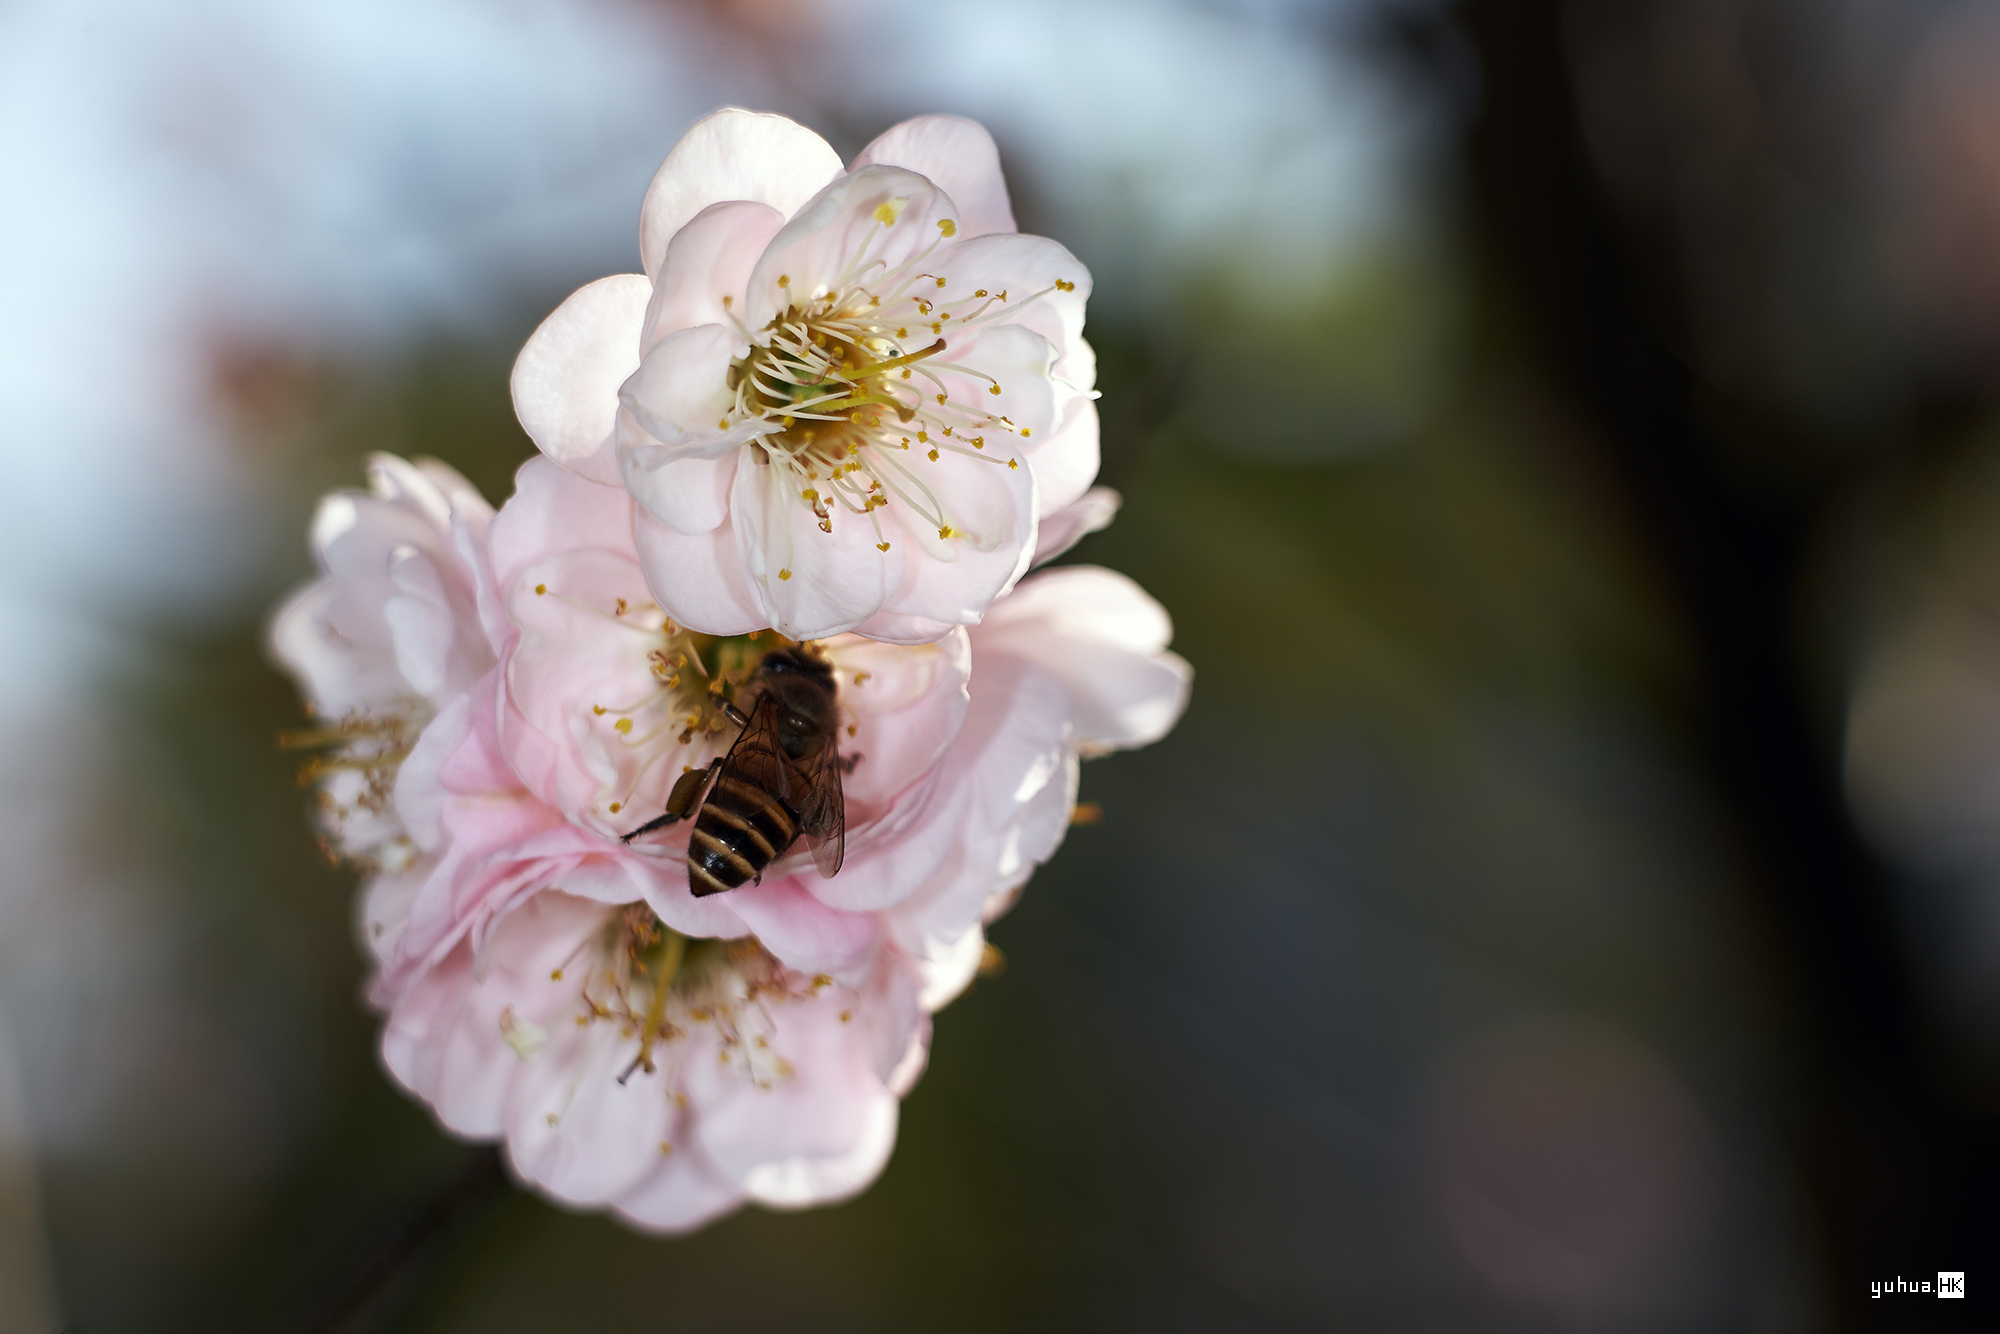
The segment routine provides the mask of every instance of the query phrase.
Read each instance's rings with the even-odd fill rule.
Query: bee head
[[[766,676],[803,675],[829,684],[833,677],[832,663],[810,646],[802,644],[772,651],[765,656],[759,666],[759,672]]]

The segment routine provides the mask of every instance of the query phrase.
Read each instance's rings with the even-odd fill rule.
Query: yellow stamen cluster
[[[792,1073],[791,1064],[771,1046],[771,1005],[814,996],[832,980],[789,972],[754,938],[726,940],[688,938],[666,926],[645,904],[634,904],[614,911],[568,962],[550,972],[553,983],[580,972],[578,1027],[607,1022],[616,1026],[621,1038],[638,1041],[636,1051],[621,1080],[641,1071],[653,1075],[678,1042],[699,1027],[712,1026],[725,1064],[735,1064],[764,1088]]]
[[[356,819],[383,816],[390,810],[396,774],[430,715],[428,707],[414,698],[403,705],[349,713],[339,719],[281,733],[278,741],[284,749],[314,752],[301,765],[297,776],[301,786],[322,785],[316,797],[322,829],[321,849],[331,863],[348,863],[370,874],[385,869],[384,861],[406,861],[410,850],[400,841],[393,847],[364,851],[347,845],[346,829]],[[358,790],[337,796],[327,781],[343,771],[360,775]]]
[[[901,219],[908,200],[885,200],[872,211],[873,224],[833,284],[803,297],[788,273],[776,282],[792,301],[760,331],[738,326],[752,346],[728,371],[734,405],[718,429],[754,422],[766,425],[749,442],[754,464],[767,467],[778,494],[811,510],[818,530],[830,534],[840,513],[872,524],[880,551],[891,550],[875,512],[894,503],[912,512],[910,527],[978,540],[946,514],[946,506],[920,473],[895,456],[915,441],[929,445],[931,431],[970,440],[971,449],[947,442],[930,447],[925,457],[938,463],[944,451],[1018,468],[1018,460],[983,454],[986,431],[1027,437],[1028,431],[976,406],[977,390],[1004,397],[1004,387],[982,372],[943,357],[950,345],[943,329],[973,329],[1055,290],[1075,290],[1068,280],[1010,304],[1007,290],[979,287],[960,301],[914,294],[947,288],[947,278],[918,269],[943,241],[957,234],[954,220],[939,220],[937,239],[898,266],[873,253]],[[917,347],[912,325],[934,336]]]

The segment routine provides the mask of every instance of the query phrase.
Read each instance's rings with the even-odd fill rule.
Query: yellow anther
[[[989,295],[988,289],[977,289],[974,294],[975,298],[983,298]]]
[[[989,393],[997,396],[1002,394],[1003,389],[996,383],[989,387]]]
[[[621,718],[614,725],[615,730],[623,734],[628,734],[632,731],[633,723],[630,718]]]
[[[974,437],[970,442],[975,449],[983,449],[983,436],[981,437]]]
[[[934,334],[941,334],[942,321],[936,321],[931,324]]]
[[[816,502],[820,499],[816,489],[812,488],[807,488],[801,492],[802,498],[809,502]]]
[[[605,714],[606,710],[602,705],[593,705],[592,708],[594,714],[601,716]]]
[[[929,439],[927,432],[920,430],[916,438],[919,443],[928,443]]]
[[[874,219],[886,226],[893,226],[909,203],[908,197],[895,197],[878,205],[873,213]]]
[[[948,525],[939,528],[939,538],[946,540],[958,535],[956,530]]]
[[[779,572],[779,577],[781,581],[790,579],[793,573],[788,569],[781,569]]]
[[[950,219],[943,219],[938,221],[937,225],[943,236],[949,238],[955,235],[956,227],[954,220]]]
[[[777,281],[777,286],[782,289],[789,287],[790,279],[789,275],[780,275]]]
[[[1017,470],[1018,467],[1017,460],[1010,458],[1007,466],[1012,470]]]
[[[547,590],[546,584],[537,584],[535,588],[535,592],[538,596],[546,594]]]
[[[937,461],[940,457],[939,452],[935,447],[928,452],[928,458],[932,461]]]
[[[659,1141],[659,1149],[663,1156],[670,1156],[674,1151],[674,1147],[670,1142],[664,1141]]]
[[[912,376],[912,371],[906,366],[901,372],[901,378],[906,379],[910,379]]]
[[[935,283],[936,287],[941,289],[945,287],[947,283],[946,278],[940,276],[935,279]]]
[[[1028,438],[1031,434],[1031,428],[1022,428],[1020,433],[1023,438]]]
[[[608,809],[610,813],[615,814],[619,813],[623,807],[622,803],[618,802],[614,802],[609,805]]]
[[[897,338],[906,338],[909,336],[908,329],[905,327],[899,327],[897,331]]]
[[[942,405],[947,401],[947,394],[943,393],[939,393],[935,396],[936,402]]]
[[[839,1014],[840,1023],[846,1023],[850,1022],[852,1015],[852,1010],[842,1010]],[[551,1124],[553,1124],[553,1118],[551,1118]]]
[[[1075,290],[1075,283],[1066,280],[1057,279],[1055,285],[1058,290],[1066,292]]]
[[[557,981],[561,981],[563,977],[563,969],[559,967],[551,971],[551,980]]]
[[[726,419],[718,419],[717,428],[719,430],[728,430],[728,423]]]
[[[721,298],[721,303],[725,310],[733,307],[733,296],[724,294]]]
[[[884,542],[877,544],[878,550],[886,552],[890,549],[890,543],[884,541]]]

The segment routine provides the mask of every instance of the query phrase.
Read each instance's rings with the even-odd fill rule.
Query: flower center
[[[687,938],[669,928],[644,904],[633,904],[614,912],[573,957],[592,956],[581,982],[577,1024],[615,1023],[622,1039],[637,1039],[640,1046],[620,1081],[642,1068],[648,1075],[658,1071],[658,1057],[698,1028],[713,1028],[721,1064],[735,1066],[763,1088],[792,1073],[790,1064],[771,1044],[777,1029],[770,1010],[775,1003],[811,997],[833,983],[828,976],[811,977],[786,969],[753,937],[731,940]],[[565,968],[558,968],[553,978],[562,980]]]
[[[298,779],[302,786],[318,784],[316,797],[322,830],[321,847],[332,862],[346,861],[368,873],[403,870],[415,856],[416,850],[393,817],[393,794],[396,775],[431,713],[424,701],[413,700],[374,710],[357,709],[334,721],[279,733],[279,745],[285,749],[312,752],[300,767]]]
[[[940,236],[914,257],[894,267],[873,253],[908,201],[896,200],[877,207],[875,221],[834,282],[813,295],[798,297],[760,331],[742,330],[752,349],[731,365],[732,418],[770,422],[774,428],[755,437],[749,448],[788,502],[808,505],[823,532],[832,533],[835,512],[868,519],[880,550],[890,550],[875,512],[895,502],[943,539],[988,540],[957,525],[924,476],[917,457],[936,463],[949,452],[1018,470],[1018,458],[1005,448],[1005,437],[1027,438],[1032,432],[989,410],[983,402],[1004,392],[992,377],[963,364],[936,359],[948,348],[948,333],[993,322],[1045,293],[1018,295],[1010,307],[1008,291],[977,287],[968,296],[946,295],[947,278],[920,270],[925,259],[957,230],[949,219],[939,222]]]
[[[713,740],[736,729],[726,706],[735,706],[767,654],[796,642],[767,629],[734,636],[710,635],[682,628],[652,602],[635,606],[620,597],[609,610],[544,585],[536,585],[536,595],[552,597],[614,622],[634,635],[633,651],[643,655],[648,679],[635,698],[592,700],[589,709],[594,718],[607,720],[616,746],[631,755],[635,763],[620,765],[623,781],[606,796],[608,814],[617,816],[631,803],[638,788],[661,762],[681,758],[684,770],[696,767]]]

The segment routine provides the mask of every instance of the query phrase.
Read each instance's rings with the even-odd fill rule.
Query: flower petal
[[[688,1232],[739,1206],[745,1198],[742,1192],[709,1162],[699,1146],[677,1131],[670,1142],[672,1153],[661,1152],[657,1165],[648,1177],[613,1202],[614,1211],[644,1230],[668,1236]]]
[[[786,966],[808,973],[846,974],[868,963],[878,939],[878,924],[871,914],[842,911],[820,902],[794,876],[774,877],[767,875],[761,883],[748,884],[722,895],[759,941]]]
[[[733,200],[710,205],[678,231],[668,246],[645,319],[642,350],[649,350],[659,339],[678,330],[704,324],[730,324],[735,303],[740,301],[756,262],[785,223],[786,215],[761,202]]]
[[[622,1083],[619,1076],[634,1044],[621,1038],[616,1022],[547,1024],[545,1044],[521,1065],[510,1087],[506,1112],[508,1157],[517,1173],[554,1198],[573,1205],[598,1205],[637,1186],[654,1167],[673,1118],[673,1105],[663,1078],[638,1071]]]
[[[1013,233],[1016,229],[997,149],[990,134],[979,123],[955,116],[931,115],[910,119],[890,128],[871,143],[854,161],[854,170],[871,164],[901,167],[931,179],[951,197],[959,211],[955,218],[959,234],[968,238],[994,232]]]
[[[1098,473],[1100,462],[1099,419],[1095,404],[1089,397],[1080,395],[1070,400],[1061,422],[1049,437],[1023,442],[1022,456],[1035,475],[1039,490],[1038,505],[1045,521],[1053,513],[1066,509],[1084,494]]]
[[[973,625],[1026,569],[1035,535],[1036,480],[1030,467],[1008,468],[982,458],[946,452],[936,462],[922,461],[909,465],[937,497],[956,535],[945,539],[905,505],[893,505],[882,513],[894,516],[906,542],[928,559],[912,559],[904,569],[902,581],[882,608],[889,613],[952,625]]]
[[[1185,709],[1193,671],[1184,660],[1165,651],[1172,629],[1165,610],[1127,576],[1096,567],[1074,566],[1045,570],[1027,579],[974,632],[975,654],[1015,654],[1059,679],[1071,692],[1076,738],[1090,745],[1121,748],[1148,744],[1166,733]]]
[[[603,278],[573,292],[529,337],[513,367],[510,383],[515,412],[527,434],[546,456],[594,481],[613,486],[621,484],[611,451],[620,386],[639,367],[640,335],[653,287],[643,275],[625,274]]]
[[[706,533],[682,535],[641,507],[634,510],[631,530],[648,588],[661,608],[680,625],[704,633],[730,636],[764,628],[771,624],[761,593],[746,576],[736,533],[736,519],[726,521]],[[739,467],[739,475],[754,469]]]
[[[738,469],[731,508],[743,570],[758,589],[772,628],[793,639],[820,639],[848,631],[879,609],[902,581],[906,564],[904,543],[890,542],[890,551],[879,550],[874,528],[859,516],[837,511],[830,532],[822,532],[813,512],[786,488],[783,469],[745,464]]]
[[[1039,566],[1065,553],[1084,537],[1109,527],[1122,504],[1122,496],[1110,487],[1091,487],[1077,500],[1056,512],[1044,515],[1039,524],[1037,545],[1032,565]]]
[[[955,204],[940,188],[920,175],[893,167],[868,166],[833,180],[780,230],[754,269],[747,288],[744,321],[749,329],[761,329],[799,297],[819,294],[849,270],[864,267],[862,260],[894,270],[936,246],[940,256],[962,242],[944,240],[940,223],[955,216]]]
[[[717,457],[735,442],[727,418],[735,401],[727,379],[731,360],[747,351],[747,344],[726,324],[708,324],[680,330],[657,342],[615,393],[619,409],[614,426],[618,438],[617,457],[622,484],[631,487],[634,470],[683,456]],[[633,453],[650,445],[661,446],[636,460]],[[627,418],[638,430],[626,429]]]
[[[692,456],[668,459],[651,467],[645,466],[645,452],[621,453],[628,490],[649,513],[677,532],[691,536],[709,532],[729,518],[729,500],[742,450],[733,448],[718,458]]]
[[[647,275],[659,273],[673,236],[708,205],[729,199],[762,202],[788,218],[843,169],[838,154],[815,133],[782,116],[726,107],[695,124],[670,152],[648,186],[640,215],[640,251]]]

